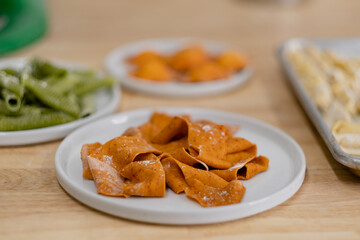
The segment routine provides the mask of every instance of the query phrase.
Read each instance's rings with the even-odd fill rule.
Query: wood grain
[[[155,106],[187,106],[220,109],[251,116],[269,123],[285,131],[300,143],[307,157],[307,170],[304,184],[295,196],[279,206],[258,215],[226,223],[197,226],[170,226],[146,224],[113,217],[86,207],[69,196],[59,185],[55,177],[54,156],[60,141],[28,146],[0,148],[0,239],[142,239],[204,239],[208,240],[253,239],[360,239],[360,180],[332,158],[322,141],[291,91],[275,55],[275,48],[288,38],[300,36],[319,37],[344,37],[359,36],[360,0],[304,0],[292,5],[284,5],[275,0],[171,1],[160,0],[118,1],[55,0],[48,2],[50,26],[47,36],[32,45],[8,56],[40,56],[81,62],[97,69],[102,69],[104,58],[109,51],[119,45],[146,38],[195,36],[224,42],[242,50],[249,55],[256,71],[251,81],[241,88],[219,96],[195,99],[167,99],[143,95],[125,90],[118,111]]]

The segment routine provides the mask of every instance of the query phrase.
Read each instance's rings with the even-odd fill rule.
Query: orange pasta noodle
[[[170,142],[170,141],[178,139],[184,137],[188,134],[188,123],[187,119],[180,117],[176,116],[171,119],[171,121],[164,128],[151,138],[151,142],[157,144],[165,144]]]
[[[91,175],[95,182],[99,193],[107,195],[118,195],[118,192],[110,190],[106,191],[100,190],[98,186],[109,187],[103,184],[108,181],[113,182],[115,181],[120,183],[120,179],[116,177],[115,171],[119,174],[126,174],[130,169],[126,171],[123,169],[138,158],[144,160],[142,154],[151,157],[148,153],[160,154],[160,152],[155,149],[144,140],[142,138],[129,136],[120,136],[109,141],[89,154],[86,158],[90,168]],[[139,188],[139,192],[133,191],[131,195],[146,195],[150,193],[144,193],[142,189]],[[130,181],[126,181],[126,186],[131,185],[131,178]],[[139,178],[134,178],[133,181],[139,183]],[[156,192],[152,196],[157,196],[160,194]],[[88,171],[85,167],[83,175]],[[164,183],[162,187],[165,188],[165,180]],[[82,160],[86,157],[82,155]],[[86,153],[83,150],[83,155]],[[138,163],[133,165],[139,165]],[[161,172],[160,168],[159,172]]]
[[[231,168],[223,170],[216,169],[211,171],[216,174],[228,181],[239,179],[244,180],[249,179],[258,173],[265,171],[268,167],[268,160],[265,156],[260,156],[256,157],[257,151],[256,145],[245,139],[241,138],[231,138],[227,140],[227,151],[228,149],[227,159],[232,162],[237,162]]]
[[[164,57],[163,57],[157,53],[153,51],[145,51],[127,60],[133,64],[140,65],[150,61],[156,61],[165,62],[165,61]]]
[[[226,160],[226,152],[227,154],[226,145],[226,141],[227,137],[225,133],[226,128],[224,125],[206,124],[191,124],[190,122],[189,127],[188,139],[189,145],[189,151],[191,155],[197,158],[205,163],[209,166],[215,168],[225,169],[231,167],[232,164]]]
[[[98,142],[91,144],[85,144],[82,146],[81,153],[81,157],[83,169],[83,177],[88,179],[91,180],[93,179],[88,163],[87,157],[103,145]]]
[[[247,140],[243,138],[239,137],[230,137],[232,138],[228,138],[226,142],[227,148],[227,154],[232,154],[234,153],[244,151],[256,145]]]
[[[198,46],[194,46],[192,47],[186,48],[180,51],[173,56],[169,58],[169,64],[174,70],[181,71],[186,71],[191,69],[203,63],[208,59],[208,55],[207,54],[203,48]]]
[[[211,170],[211,173],[212,172],[219,176],[228,181],[239,179],[242,180],[246,180],[251,178],[257,174],[264,171],[268,169],[268,167],[269,159],[263,156],[259,156],[254,158],[245,160],[226,170]]]
[[[270,160],[266,157],[262,156],[258,156],[253,160],[249,162],[242,168],[238,171],[237,176],[238,174],[238,179],[245,180],[252,178],[254,176],[259,173],[264,171],[268,169],[269,161]]]
[[[210,81],[218,79],[226,78],[230,76],[227,69],[221,65],[216,62],[208,61],[203,63],[195,68],[191,69],[188,73],[189,80],[192,82],[203,82]]]
[[[246,66],[247,62],[247,60],[245,56],[244,55],[237,52],[232,51],[228,51],[220,55],[216,60],[216,62],[224,67],[230,72],[234,72],[238,71],[242,69]]]
[[[229,183],[222,178],[208,171],[197,169],[182,163],[169,156],[164,156],[161,161],[165,169],[167,185],[176,193],[180,193],[185,191],[188,197],[198,202],[204,207],[211,207],[232,204],[240,202],[245,191],[245,188],[240,181],[236,180]]]
[[[100,148],[93,152],[90,156],[98,159],[98,160],[107,162],[111,165],[117,170],[119,171],[125,166],[131,162],[139,155],[146,153],[155,153],[159,154],[162,153],[154,148],[143,139],[139,137],[125,136],[121,136],[111,140],[107,142]]]
[[[240,179],[248,179],[267,169],[269,160],[263,156],[257,156],[257,146],[246,139],[232,136],[237,128],[218,124],[205,120],[192,121],[189,116],[172,116],[162,113],[154,113],[148,122],[138,127],[132,127],[126,130],[123,135],[110,140],[103,145],[99,143],[84,144],[81,150],[81,157],[83,168],[83,177],[94,180],[98,193],[102,195],[128,197],[133,195],[148,197],[165,197],[166,185],[176,193],[184,193],[191,199],[197,202],[204,207],[211,207],[239,203],[244,195],[245,189]]]
[[[167,152],[171,154],[176,158],[182,156],[180,161],[185,160],[187,164],[192,166],[196,164],[203,165],[206,170],[208,165],[213,168],[226,169],[245,159],[256,157],[256,145],[249,143],[253,148],[247,149],[242,149],[244,144],[249,144],[243,140],[234,140],[230,129],[226,126],[222,125],[218,125],[208,121],[203,121],[191,122],[189,117],[182,117],[176,116],[171,119],[163,114],[155,113],[152,118],[157,120],[156,122],[162,124],[157,124],[153,120],[140,127],[152,145],[159,150]],[[227,145],[229,145],[231,151],[228,155]],[[180,138],[182,142],[176,142]],[[164,120],[159,119],[164,118]]]
[[[163,82],[171,80],[173,76],[172,72],[168,68],[165,64],[165,63],[155,60],[156,61],[151,61],[145,62],[138,66],[134,72],[132,74],[133,76],[144,79],[158,81]]]
[[[161,145],[162,144],[152,144],[155,148],[161,151],[169,154],[175,158],[176,159],[188,165],[193,166],[198,166],[201,168],[208,170],[208,166],[205,163],[198,159],[192,156],[187,152],[188,146],[188,144],[187,137],[183,137],[183,138],[169,142],[169,143]]]
[[[154,113],[149,122],[139,127],[142,136],[146,139],[157,149],[163,152],[170,153],[174,157],[179,160],[191,166],[197,165],[201,165],[203,169],[208,169],[208,166],[202,161],[190,155],[186,150],[188,150],[188,142],[187,133],[189,116],[176,117],[169,117],[168,115],[160,113]]]
[[[201,206],[206,207],[213,207],[226,205],[235,204],[240,202],[246,190],[241,181],[235,180],[229,182],[229,184],[222,188],[217,188],[207,185],[200,181],[195,179],[188,180],[190,187],[185,190],[188,197],[198,202]]]
[[[231,163],[231,167],[232,167],[237,164],[246,161],[250,161],[256,157],[257,153],[257,147],[255,144],[250,147],[241,151],[236,152],[232,153],[226,155],[226,160]]]
[[[119,196],[128,197],[128,195],[124,193],[123,189],[124,181],[123,177],[119,173],[118,171],[109,164],[92,157],[88,156],[88,164],[97,189],[97,192],[104,195],[113,196]]]
[[[146,154],[142,154],[137,160],[130,163],[123,168],[120,173],[126,180],[123,189],[125,194],[132,195],[142,196],[161,197],[165,196],[166,183],[165,185],[165,173],[163,168],[157,156],[151,153]]]
[[[226,79],[244,69],[248,63],[246,56],[236,51],[229,51],[212,53],[200,45],[194,45],[192,46],[188,46],[171,53],[165,53],[160,54],[153,50],[146,50],[128,58],[127,61],[130,65],[129,75],[134,76],[138,78],[160,82],[166,82],[171,81],[192,83],[207,82],[222,79]]]
[[[172,119],[172,117],[166,114],[162,113],[154,113],[150,118],[150,120],[146,123],[140,126],[139,129],[143,138],[150,143],[152,138],[168,125]]]

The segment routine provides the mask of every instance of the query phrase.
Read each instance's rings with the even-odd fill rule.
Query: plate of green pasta
[[[76,128],[96,119],[115,111],[118,105],[121,92],[120,87],[113,79],[112,77],[103,73],[92,71],[78,64],[61,61],[50,61],[38,58],[27,59],[27,58],[0,59],[0,146],[24,145],[56,140],[64,137]]]

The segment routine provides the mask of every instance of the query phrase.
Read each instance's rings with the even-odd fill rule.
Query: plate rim
[[[240,87],[249,81],[253,75],[255,68],[253,65],[248,65],[239,72],[227,78],[215,80],[210,82],[190,83],[193,84],[178,82],[169,82],[161,83],[154,81],[147,81],[147,80],[134,77],[130,77],[119,73],[118,70],[123,68],[120,63],[115,63],[123,58],[118,57],[128,48],[138,45],[150,44],[154,42],[162,42],[166,45],[166,42],[196,42],[206,45],[216,45],[219,47],[227,49],[231,49],[231,45],[223,43],[222,42],[195,37],[174,37],[172,38],[150,38],[123,44],[116,47],[109,52],[105,58],[104,63],[106,71],[113,75],[125,87],[131,90],[141,93],[163,97],[170,97],[174,98],[178,97],[200,97],[220,94],[234,90],[236,88]],[[165,88],[168,88],[167,91],[160,91]],[[224,88],[224,83],[226,84]]]
[[[120,84],[116,83],[108,90],[111,91],[112,97],[109,103],[102,108],[85,118],[78,119],[67,123],[46,127],[33,129],[14,131],[0,131],[0,140],[3,138],[8,138],[8,137],[21,139],[16,141],[12,140],[10,142],[0,142],[0,147],[13,146],[22,146],[52,141],[60,139],[66,136],[72,131],[80,126],[85,125],[111,113],[116,110],[116,109],[120,104],[122,93]],[[12,57],[10,58],[6,58],[0,59],[0,64],[1,66],[9,64],[9,65],[16,64],[23,64],[31,58],[29,57]],[[55,59],[51,58],[46,60],[57,63],[62,64],[78,69],[91,69],[83,64],[75,62],[64,60]],[[39,139],[31,141],[27,140],[22,140],[21,137],[27,136],[42,135],[51,135],[57,132],[63,132],[55,136],[46,136]],[[101,72],[100,70],[95,72]]]
[[[243,115],[235,113],[204,108],[174,107],[161,107],[159,108],[144,108],[126,111],[121,113],[113,114],[79,128],[70,134],[62,141],[57,150],[55,156],[55,166],[57,179],[64,190],[81,202],[90,207],[119,217],[139,221],[166,224],[184,225],[189,224],[202,224],[220,222],[237,219],[253,215],[270,209],[282,203],[287,200],[296,193],[301,186],[305,177],[306,163],[304,152],[295,140],[283,131],[265,122]],[[141,206],[127,206],[115,204],[108,198],[101,196],[95,192],[91,192],[72,183],[70,178],[61,164],[62,161],[60,156],[62,150],[74,136],[81,133],[85,129],[102,122],[104,123],[116,118],[120,118],[128,115],[145,114],[149,114],[155,110],[183,112],[191,111],[195,112],[224,114],[260,125],[274,132],[291,143],[298,153],[299,169],[284,187],[265,197],[250,202],[237,205],[237,208],[244,208],[251,205],[261,205],[263,202],[263,206],[256,209],[249,214],[243,216],[226,218],[220,221],[216,221],[209,219],[203,219],[200,221],[193,221],[177,219],[171,221],[167,221],[147,219],[140,219],[136,217],[120,215],[116,213],[106,210],[106,207],[96,206],[97,202],[108,204],[115,206],[124,211],[133,211],[150,215],[155,212]],[[195,216],[204,214],[204,208],[200,208],[195,213],[193,209],[186,211],[156,211],[156,214],[175,214],[180,215],[180,219],[190,213]],[[226,211],[226,209],[236,210],[236,205],[225,206],[210,208],[206,208],[207,213],[204,215],[214,214]],[[79,199],[78,197],[94,197],[94,199]],[[273,197],[276,200],[270,201]]]

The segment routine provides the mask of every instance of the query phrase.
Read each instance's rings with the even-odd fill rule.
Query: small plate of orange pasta
[[[241,52],[233,49],[221,43],[195,38],[170,38],[168,39],[154,39],[141,41],[122,46],[109,53],[106,59],[105,64],[107,71],[117,78],[124,87],[135,91],[159,96],[172,97],[194,97],[218,94],[233,90],[245,83],[251,77],[253,70],[249,62],[249,58]]]

